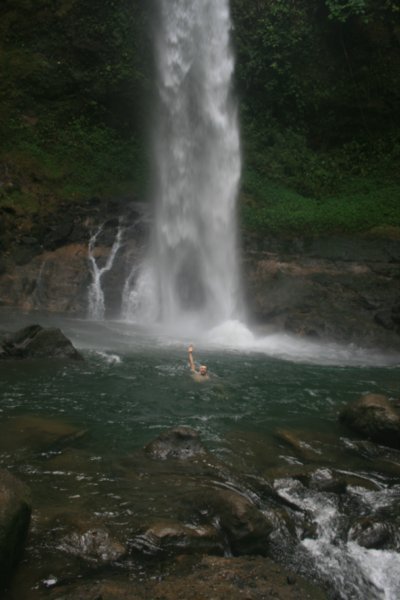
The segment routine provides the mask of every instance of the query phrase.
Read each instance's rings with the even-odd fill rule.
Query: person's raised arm
[[[189,365],[192,372],[195,372],[195,366],[193,358],[193,346],[189,344],[188,351]]]

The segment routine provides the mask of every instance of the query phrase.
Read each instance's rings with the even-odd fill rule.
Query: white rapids
[[[339,532],[343,516],[338,498],[333,494],[306,490],[298,481],[291,479],[275,480],[275,488],[280,496],[294,503],[310,515],[316,527],[316,534],[312,538],[307,537],[301,541],[300,546],[309,555],[321,579],[334,585],[337,599],[344,600],[351,598],[356,600],[397,600],[400,596],[400,554],[395,551],[369,549],[362,547],[350,538],[346,540],[341,538]],[[384,489],[373,493],[375,507],[378,502],[385,506],[398,502],[400,491],[397,487],[392,491]],[[354,490],[355,494],[362,494],[366,504],[371,493]]]

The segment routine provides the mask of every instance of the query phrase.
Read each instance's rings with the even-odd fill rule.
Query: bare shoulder
[[[209,374],[203,375],[195,371],[191,373],[191,376],[193,380],[200,383],[204,383],[210,380]]]

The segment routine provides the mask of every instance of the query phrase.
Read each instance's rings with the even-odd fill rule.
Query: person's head
[[[207,366],[203,365],[201,365],[199,369],[200,374],[204,376],[207,375]]]

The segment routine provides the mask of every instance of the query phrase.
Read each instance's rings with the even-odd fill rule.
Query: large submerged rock
[[[223,488],[209,488],[206,492],[200,493],[195,501],[200,517],[208,519],[213,523],[217,523],[230,552],[235,555],[266,555],[269,550],[269,537],[273,530],[273,523],[246,495],[237,490]]]
[[[31,507],[30,492],[27,486],[6,471],[0,469],[0,590],[7,582],[13,568],[21,556],[30,523]]]
[[[148,444],[145,448],[145,452],[152,458],[162,460],[170,459],[187,460],[206,454],[206,450],[201,441],[198,432],[188,427],[182,427],[173,428],[160,434],[156,439]]]
[[[0,450],[24,456],[25,451],[29,453],[34,452],[45,452],[57,451],[57,453],[72,446],[83,437],[87,431],[79,428],[61,419],[52,419],[26,414],[22,414],[5,420],[0,423]]]
[[[39,358],[62,359],[83,360],[82,356],[75,348],[69,339],[57,328],[45,328],[35,324],[26,327],[10,335],[4,340],[0,346],[0,359],[22,359]]]
[[[394,403],[390,402],[384,395],[374,394],[367,394],[343,409],[339,416],[340,421],[347,425],[351,429],[375,442],[400,449],[400,407]]]
[[[398,523],[400,521],[400,517],[392,522],[388,520],[381,520],[374,516],[362,516],[353,524],[348,533],[348,537],[350,541],[354,541],[359,545],[368,549],[387,550],[398,551],[399,549]]]
[[[68,554],[76,556],[82,560],[93,564],[102,565],[110,564],[123,558],[126,553],[124,545],[117,540],[113,538],[109,531],[105,529],[98,528],[96,529],[89,529],[85,531],[74,531],[64,537],[59,544],[59,549]]]
[[[131,549],[148,556],[182,554],[212,554],[223,555],[224,551],[224,544],[218,531],[211,525],[187,525],[182,523],[171,521],[160,521],[152,524],[143,532],[135,537],[131,542]]]

